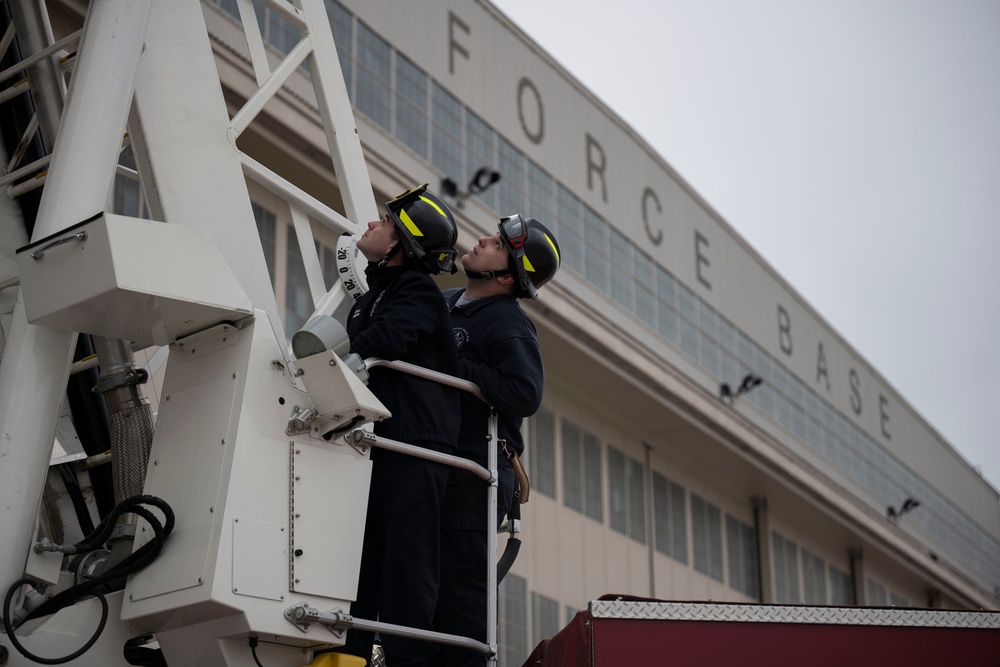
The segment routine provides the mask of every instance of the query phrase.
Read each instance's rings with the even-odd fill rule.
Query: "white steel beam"
[[[256,227],[238,150],[233,143],[228,114],[199,0],[155,0],[134,102],[129,135],[153,218],[205,228],[256,308],[266,311],[277,340],[286,340]]]
[[[313,47],[308,61],[313,85],[344,207],[346,217],[363,229],[367,222],[378,219],[378,211],[354,116],[325,7],[324,0],[295,0],[296,5],[304,10],[308,33]],[[331,314],[348,295],[339,283],[315,304],[315,313]],[[366,278],[362,275],[357,278],[363,282]]]
[[[39,208],[32,240],[37,241],[104,210],[113,182],[118,153],[128,114],[150,9],[150,0],[106,0],[91,3],[84,25],[79,57],[54,146],[48,180]],[[19,297],[13,314],[11,329],[0,370],[0,523],[0,581],[12,581],[20,577],[35,526],[61,405],[77,335],[27,324],[23,303]]]

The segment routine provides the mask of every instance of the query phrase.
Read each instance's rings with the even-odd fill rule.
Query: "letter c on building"
[[[662,213],[662,207],[656,193],[650,187],[646,187],[643,192],[641,205],[644,227],[648,237],[654,246],[658,246],[662,243],[663,237],[663,233],[662,229],[657,229],[655,235],[649,221],[648,204],[651,199],[656,206],[657,213]]]

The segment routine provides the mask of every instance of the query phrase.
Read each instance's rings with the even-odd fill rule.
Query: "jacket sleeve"
[[[541,404],[544,382],[543,364],[540,350],[535,336],[512,336],[491,344],[486,363],[459,357],[459,372],[462,377],[478,385],[489,403],[502,413],[515,417],[527,417],[533,415]]]
[[[444,312],[441,293],[429,282],[425,283],[417,278],[408,278],[404,276],[375,306],[375,311],[366,328],[351,340],[351,352],[357,353],[363,358],[375,357],[391,360],[399,360],[407,357],[414,343],[435,331]]]

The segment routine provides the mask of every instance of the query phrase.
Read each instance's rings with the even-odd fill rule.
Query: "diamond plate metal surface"
[[[765,605],[609,600],[590,601],[589,606],[593,618],[645,620],[719,621],[740,622],[852,625],[1000,629],[1000,612],[926,610]]]

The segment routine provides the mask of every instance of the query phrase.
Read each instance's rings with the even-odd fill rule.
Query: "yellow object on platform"
[[[367,663],[363,658],[351,655],[336,653],[326,653],[318,656],[310,663],[308,667],[364,667]]]

